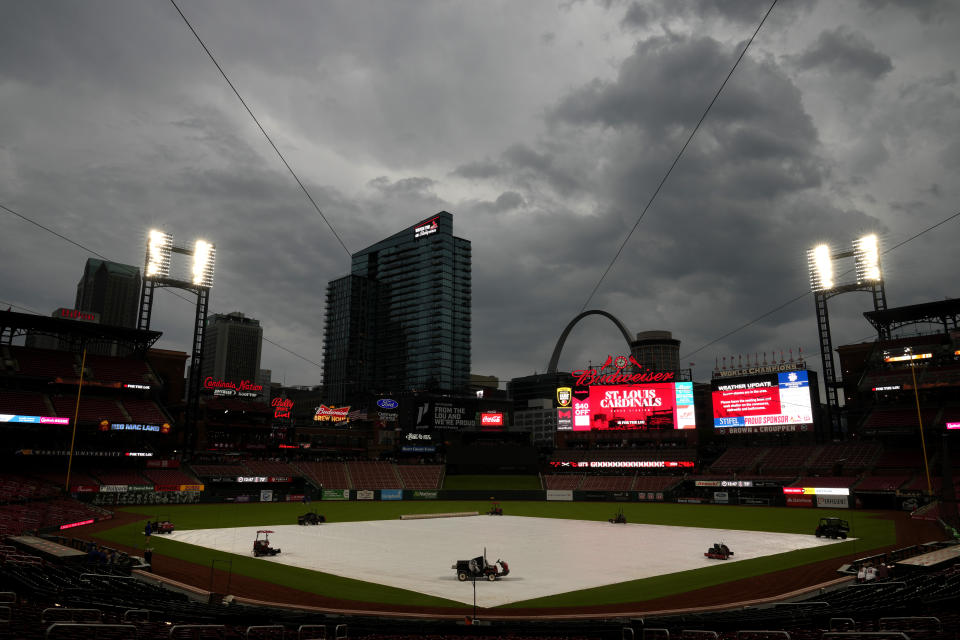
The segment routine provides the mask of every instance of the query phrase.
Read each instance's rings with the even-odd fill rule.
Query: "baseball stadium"
[[[151,348],[160,333],[9,312],[0,312],[3,329],[0,411],[4,418],[0,568],[5,638],[324,638],[331,637],[694,638],[956,637],[960,546],[956,544],[956,459],[949,446],[956,419],[956,331],[939,333],[838,348],[844,371],[859,371],[846,393],[845,419],[856,422],[855,437],[834,438],[830,409],[819,404],[816,375],[799,359],[716,368],[710,385],[685,381],[632,384],[639,349],[590,371],[556,372],[513,382],[512,397],[457,409],[424,396],[372,403],[360,413],[339,411],[294,388],[266,400],[249,385],[224,381],[189,400],[184,354]],[[405,409],[425,420],[432,401],[434,425],[471,413],[501,416],[492,422],[517,424],[551,414],[556,423],[549,446],[534,442],[533,430],[404,428]],[[876,313],[877,326],[951,314],[955,325],[958,300]],[[742,396],[761,404],[777,397],[786,419],[751,420]],[[922,373],[890,365],[900,353],[930,353]],[[70,348],[99,342],[120,345],[121,356]],[[53,338],[58,349],[16,344],[23,335]],[[545,385],[553,399],[517,409],[517,398],[541,396]]]

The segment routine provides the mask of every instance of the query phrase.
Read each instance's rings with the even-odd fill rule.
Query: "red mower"
[[[734,553],[723,543],[714,543],[714,545],[704,553],[705,557],[713,559],[728,560]]]
[[[275,532],[269,530],[258,530],[255,541],[253,545],[253,553],[255,557],[268,556],[266,555],[273,556],[279,554],[281,549],[271,547],[269,542],[268,535]]]

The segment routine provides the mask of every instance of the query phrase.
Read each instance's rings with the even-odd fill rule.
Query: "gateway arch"
[[[620,320],[608,312],[600,310],[588,310],[577,315],[566,327],[560,336],[554,349],[547,368],[547,373],[556,373],[559,359],[562,349],[569,334],[575,325],[584,318],[591,315],[599,315],[608,318],[619,329],[625,340],[627,347],[627,352],[632,354],[632,346],[633,338],[631,334]]]

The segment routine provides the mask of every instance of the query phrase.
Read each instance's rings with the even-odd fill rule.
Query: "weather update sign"
[[[799,424],[812,424],[813,418],[808,371],[792,371],[748,378],[717,380],[713,382],[712,395],[714,426],[720,428],[752,426]]]

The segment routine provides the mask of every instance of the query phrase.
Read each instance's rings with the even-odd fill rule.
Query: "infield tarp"
[[[488,562],[503,558],[510,566],[510,576],[495,582],[476,583],[477,605],[491,607],[566,592],[716,565],[718,561],[705,558],[703,554],[714,542],[724,542],[736,553],[730,562],[843,542],[809,535],[638,524],[612,524],[608,522],[510,516],[496,517],[470,517],[329,523],[314,527],[271,525],[271,545],[282,550],[281,554],[260,559],[400,588],[470,604],[474,601],[471,582],[458,582],[452,566],[456,561],[477,557],[486,547]],[[236,528],[175,531],[169,539],[236,554],[249,555],[258,526]]]

